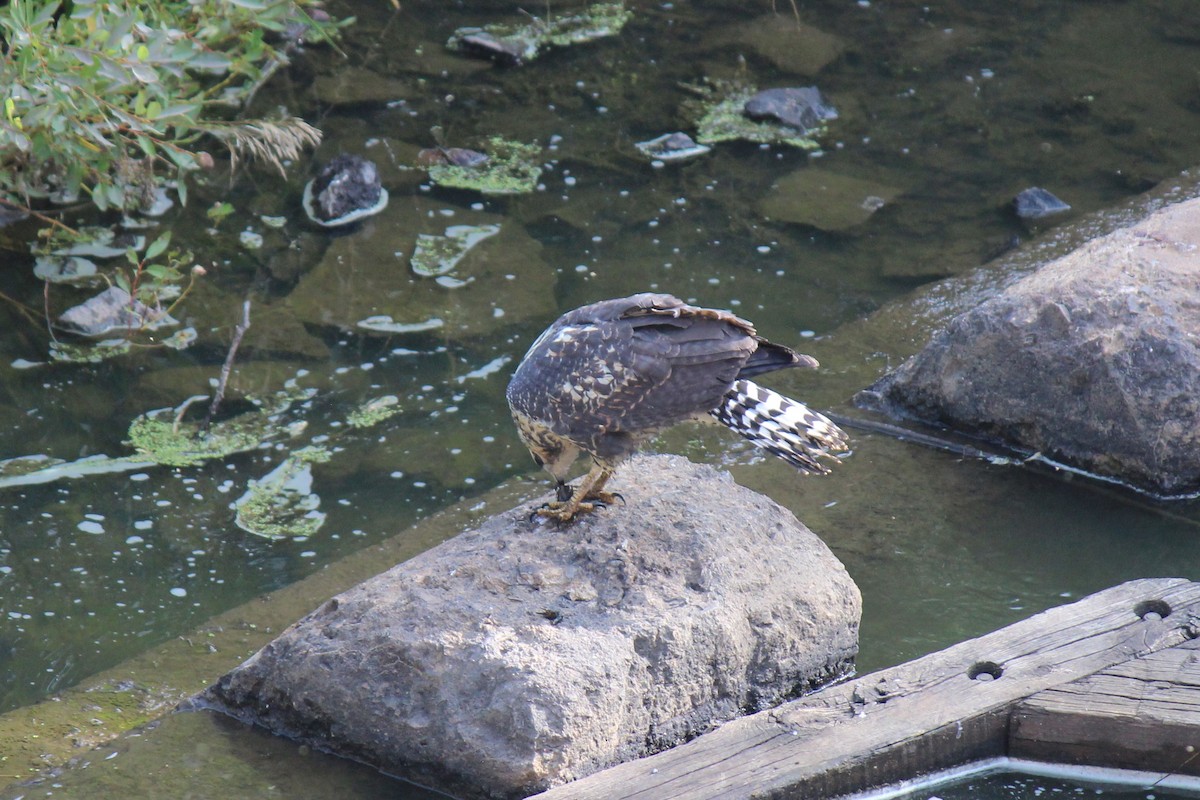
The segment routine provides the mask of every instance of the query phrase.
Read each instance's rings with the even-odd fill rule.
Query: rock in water
[[[1035,220],[1063,213],[1070,210],[1071,206],[1065,203],[1047,190],[1037,187],[1032,187],[1017,194],[1013,201],[1016,213],[1022,220]]]
[[[612,480],[626,502],[562,527],[530,520],[530,505],[513,509],[328,601],[207,691],[199,701],[291,737],[464,797],[517,798],[683,741],[717,722],[778,703],[849,671],[855,654],[861,605],[857,588],[827,547],[781,506],[733,483],[728,474],[669,455],[632,459]]]
[[[128,292],[117,286],[110,287],[83,303],[69,309],[59,316],[59,323],[64,329],[82,336],[97,338],[109,336],[127,336],[142,330],[155,330],[162,327],[177,325],[178,322],[161,309],[153,309],[131,297]]]
[[[315,179],[305,187],[303,205],[309,217],[318,224],[328,227],[346,224],[377,213],[385,207],[388,201],[387,192],[382,189],[376,165],[363,157],[350,154],[340,154],[327,163],[320,171]]]
[[[779,88],[760,91],[749,99],[744,106],[744,114],[755,121],[772,120],[796,129],[802,133],[819,128],[825,120],[837,119],[837,111],[826,102],[817,87],[803,87],[801,88]]]
[[[1158,210],[1130,226],[1093,240],[1016,282],[991,298],[951,319],[922,351],[859,395],[859,402],[998,441],[1164,497],[1200,494],[1200,292],[1196,254],[1200,249],[1200,198]]]
[[[688,134],[681,132],[675,132],[662,135],[651,140],[635,143],[635,147],[646,156],[664,163],[670,163],[688,160],[707,153],[711,151],[711,147],[696,143]]]

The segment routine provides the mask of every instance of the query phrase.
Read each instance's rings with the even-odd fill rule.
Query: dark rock
[[[500,37],[482,29],[463,29],[455,33],[457,38],[452,39],[452,45],[456,46],[465,53],[472,56],[490,59],[503,66],[518,66],[535,57],[538,49],[538,42],[534,38],[525,39],[515,36]]]
[[[1200,202],[1199,198],[1170,206],[1127,227],[1096,239],[1015,282],[995,296],[953,318],[921,352],[859,395],[859,403],[983,436],[1164,497],[1200,493],[1200,285],[1196,273],[1196,253],[1200,248]]]
[[[377,169],[374,163],[360,156],[349,154],[340,154],[327,163],[305,190],[304,205],[306,211],[314,221],[324,225],[344,224],[378,212],[386,205],[387,196],[381,185]]]
[[[759,92],[746,101],[744,108],[745,115],[756,121],[771,120],[794,128],[803,133],[820,127],[822,122],[837,118],[837,111],[826,103],[817,87],[803,87],[801,88],[780,88],[764,90]]]
[[[531,521],[529,505],[513,509],[328,601],[207,691],[200,701],[283,734],[462,796],[516,798],[684,741],[718,721],[770,706],[847,672],[856,653],[861,598],[852,580],[823,543],[775,502],[734,484],[729,475],[676,456],[636,458],[617,473],[613,486],[626,501],[563,527]]]
[[[670,163],[688,160],[707,153],[711,151],[711,147],[697,143],[688,134],[681,132],[675,132],[662,135],[651,140],[635,143],[635,147],[646,156],[664,163]]]
[[[481,152],[464,148],[433,147],[420,150],[417,155],[417,164],[424,167],[440,165],[449,165],[473,168],[484,166],[490,161],[489,156]]]
[[[1071,206],[1065,203],[1047,190],[1037,187],[1033,187],[1024,190],[1017,194],[1013,202],[1017,216],[1025,220],[1035,220],[1063,213],[1071,210]]]

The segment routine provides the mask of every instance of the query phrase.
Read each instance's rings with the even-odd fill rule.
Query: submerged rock
[[[1019,192],[1012,202],[1017,216],[1024,220],[1036,220],[1055,215],[1071,210],[1071,206],[1062,201],[1047,190],[1037,187],[1032,187]]]
[[[302,203],[306,214],[319,225],[330,227],[345,225],[378,213],[386,207],[389,195],[381,186],[377,169],[374,163],[360,156],[349,154],[340,154],[325,165],[314,179],[305,186]]]
[[[408,264],[421,234],[444,234],[447,206],[433,199],[417,197],[405,202],[405,208],[384,210],[374,232],[333,239],[316,266],[304,274],[283,304],[288,316],[312,329],[336,328],[347,331],[388,334],[439,331],[439,335],[458,341],[466,337],[489,336],[504,328],[552,316],[555,308],[555,271],[544,262],[541,244],[519,226],[503,227],[500,232],[470,247],[453,266],[454,276],[470,284],[451,291],[435,282],[450,275],[431,278],[415,274]],[[472,209],[453,208],[455,224],[466,226],[500,226],[504,218]]]
[[[822,542],[779,505],[733,483],[729,475],[675,456],[637,458],[619,471],[613,482],[626,501],[562,528],[530,521],[528,506],[517,507],[332,599],[210,688],[199,701],[280,733],[467,798],[515,798],[684,741],[718,721],[773,705],[848,672],[857,649],[860,594],[842,566]]]
[[[858,395],[859,403],[981,436],[1103,478],[1121,482],[1157,496],[1193,495],[1200,492],[1200,286],[1196,271],[1196,252],[1200,251],[1200,198],[1158,210],[1132,225],[1095,239],[1012,284],[995,296],[951,319],[920,353]]]
[[[815,167],[806,167],[781,178],[758,204],[759,211],[768,219],[809,225],[827,231],[844,231],[861,224],[901,193],[899,188],[879,182],[836,173]]]
[[[813,77],[830,63],[839,58],[846,48],[845,43],[838,37],[784,14],[770,13],[734,27],[725,37],[727,41],[749,49],[766,58],[782,71]]]

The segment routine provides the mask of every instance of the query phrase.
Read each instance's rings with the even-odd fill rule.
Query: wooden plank
[[[1039,692],[1018,705],[1013,711],[1010,729],[1010,753],[1015,757],[1060,763],[1120,767],[1200,776],[1200,758],[1196,749],[1200,742],[1200,641],[1194,641],[1118,665],[1063,686]]]
[[[1193,639],[1200,614],[1200,585],[1183,579],[1149,579],[1127,583],[920,659],[826,689],[773,710],[742,718],[670,751],[611,768],[535,796],[541,800],[736,800],[740,798],[813,798],[855,792],[1006,751],[1008,716],[1015,702],[1045,689],[1061,686],[1120,663],[1141,658]],[[1138,616],[1145,608],[1172,611],[1163,618]]]

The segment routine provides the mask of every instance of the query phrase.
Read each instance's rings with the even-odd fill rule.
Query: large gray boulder
[[[820,540],[777,503],[735,484],[728,474],[675,456],[636,458],[618,472],[612,486],[626,501],[564,526],[530,519],[530,505],[513,509],[332,599],[211,687],[198,701],[276,732],[464,797],[517,798],[681,742],[726,719],[768,707],[850,672],[856,651],[861,595],[841,564]]]
[[[951,320],[922,351],[859,395],[858,403],[999,441],[1163,497],[1200,493],[1200,199],[1193,199],[1156,211],[1132,225],[1093,240],[1004,289],[1001,293]]]

